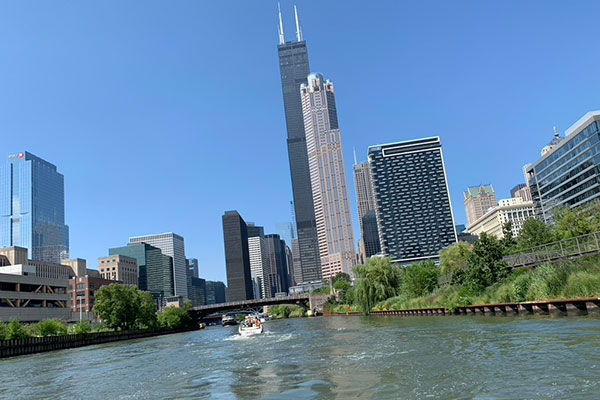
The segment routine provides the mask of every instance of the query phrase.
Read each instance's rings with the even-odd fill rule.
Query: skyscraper
[[[373,185],[375,190],[377,221],[382,252],[401,264],[408,264],[429,259],[437,259],[441,250],[457,242],[455,227],[443,157],[441,142],[438,136],[383,145],[371,146],[369,150],[369,159],[373,173]]]
[[[264,237],[267,270],[264,279],[264,283],[265,297],[275,297],[275,293],[287,292],[289,288],[288,283],[286,246],[284,241],[281,240],[279,234],[269,234]]]
[[[483,216],[489,209],[498,206],[498,199],[492,185],[481,185],[477,186],[469,187],[465,193],[464,191],[464,199],[468,222],[469,226]]]
[[[199,267],[198,260],[195,258],[189,258],[187,261],[188,268],[189,268],[191,273],[191,277],[195,278],[199,278]]]
[[[363,263],[370,257],[380,252],[379,238],[375,210],[375,199],[370,166],[368,162],[358,164],[355,153],[354,171],[355,183],[358,206],[358,213],[361,231],[361,256]],[[365,226],[366,221],[370,226]],[[372,212],[371,216],[366,215]]]
[[[298,248],[300,253],[302,282],[306,282],[321,279],[321,272],[317,232],[311,185],[302,107],[300,95],[300,85],[307,82],[307,77],[310,71],[307,45],[303,38],[297,11],[296,9],[296,41],[286,43],[281,12],[279,10],[279,39],[278,52],[284,104],[287,132],[287,142],[298,237]]]
[[[322,277],[326,279],[333,277],[341,272],[351,274],[356,264],[355,242],[354,237],[341,132],[338,124],[334,85],[331,81],[325,81],[322,74],[309,74],[307,84],[301,84],[301,92],[313,201],[316,220]]]
[[[69,234],[68,227],[65,223],[64,188],[64,176],[58,172],[56,166],[28,152],[9,155],[7,164],[0,168],[0,248],[5,248],[17,246],[27,248],[32,260],[45,261],[59,264],[62,259],[69,259]]]
[[[227,302],[249,300],[254,298],[253,293],[250,266],[247,225],[243,219],[237,211],[226,211],[222,218],[223,226],[224,242],[227,276]]]
[[[265,297],[264,284],[264,278],[266,274],[266,260],[264,238],[264,228],[249,223],[247,227],[248,235],[248,246],[249,252],[251,277],[253,286],[254,296],[257,299]]]
[[[163,254],[172,257],[173,261],[173,275],[175,296],[181,296],[185,299],[188,299],[188,288],[187,284],[188,278],[188,269],[186,261],[184,238],[181,236],[171,232],[166,233],[133,237],[130,238],[130,243],[146,243],[151,245],[160,249]]]

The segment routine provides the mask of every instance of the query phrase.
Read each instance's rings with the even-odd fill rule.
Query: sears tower
[[[279,8],[279,41],[278,50],[287,132],[287,142],[298,236],[298,242],[302,283],[321,279],[321,271],[316,222],[313,200],[302,106],[300,90],[300,86],[308,83],[307,78],[310,73],[307,45],[304,40],[296,7],[294,7],[296,23],[296,41],[286,42],[281,11]]]

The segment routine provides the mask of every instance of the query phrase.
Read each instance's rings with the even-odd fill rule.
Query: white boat
[[[263,333],[263,323],[261,323],[260,319],[255,316],[248,316],[239,326],[238,331],[241,336],[248,336],[257,335]]]

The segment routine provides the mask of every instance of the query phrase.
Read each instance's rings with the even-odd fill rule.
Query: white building
[[[525,201],[520,197],[515,198],[500,200],[498,206],[491,208],[482,216],[473,222],[468,228],[468,233],[475,235],[480,235],[484,233],[500,238],[504,237],[502,226],[508,222],[512,222],[512,232],[515,237],[519,234],[526,220],[534,216],[534,209],[532,201]]]
[[[334,87],[332,81],[324,81],[322,74],[309,74],[307,84],[302,84],[300,88],[313,199],[316,221],[319,252],[323,279],[327,279],[341,272],[352,274],[357,261],[346,171],[341,133],[338,123]]]

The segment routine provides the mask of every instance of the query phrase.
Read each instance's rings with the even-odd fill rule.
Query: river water
[[[600,399],[600,318],[588,317],[553,318],[549,317],[359,317],[355,316],[272,321],[266,322],[266,333],[258,337],[238,338],[236,328],[210,327],[206,330],[0,360],[0,398],[5,399],[258,399],[440,399],[538,399]]]

